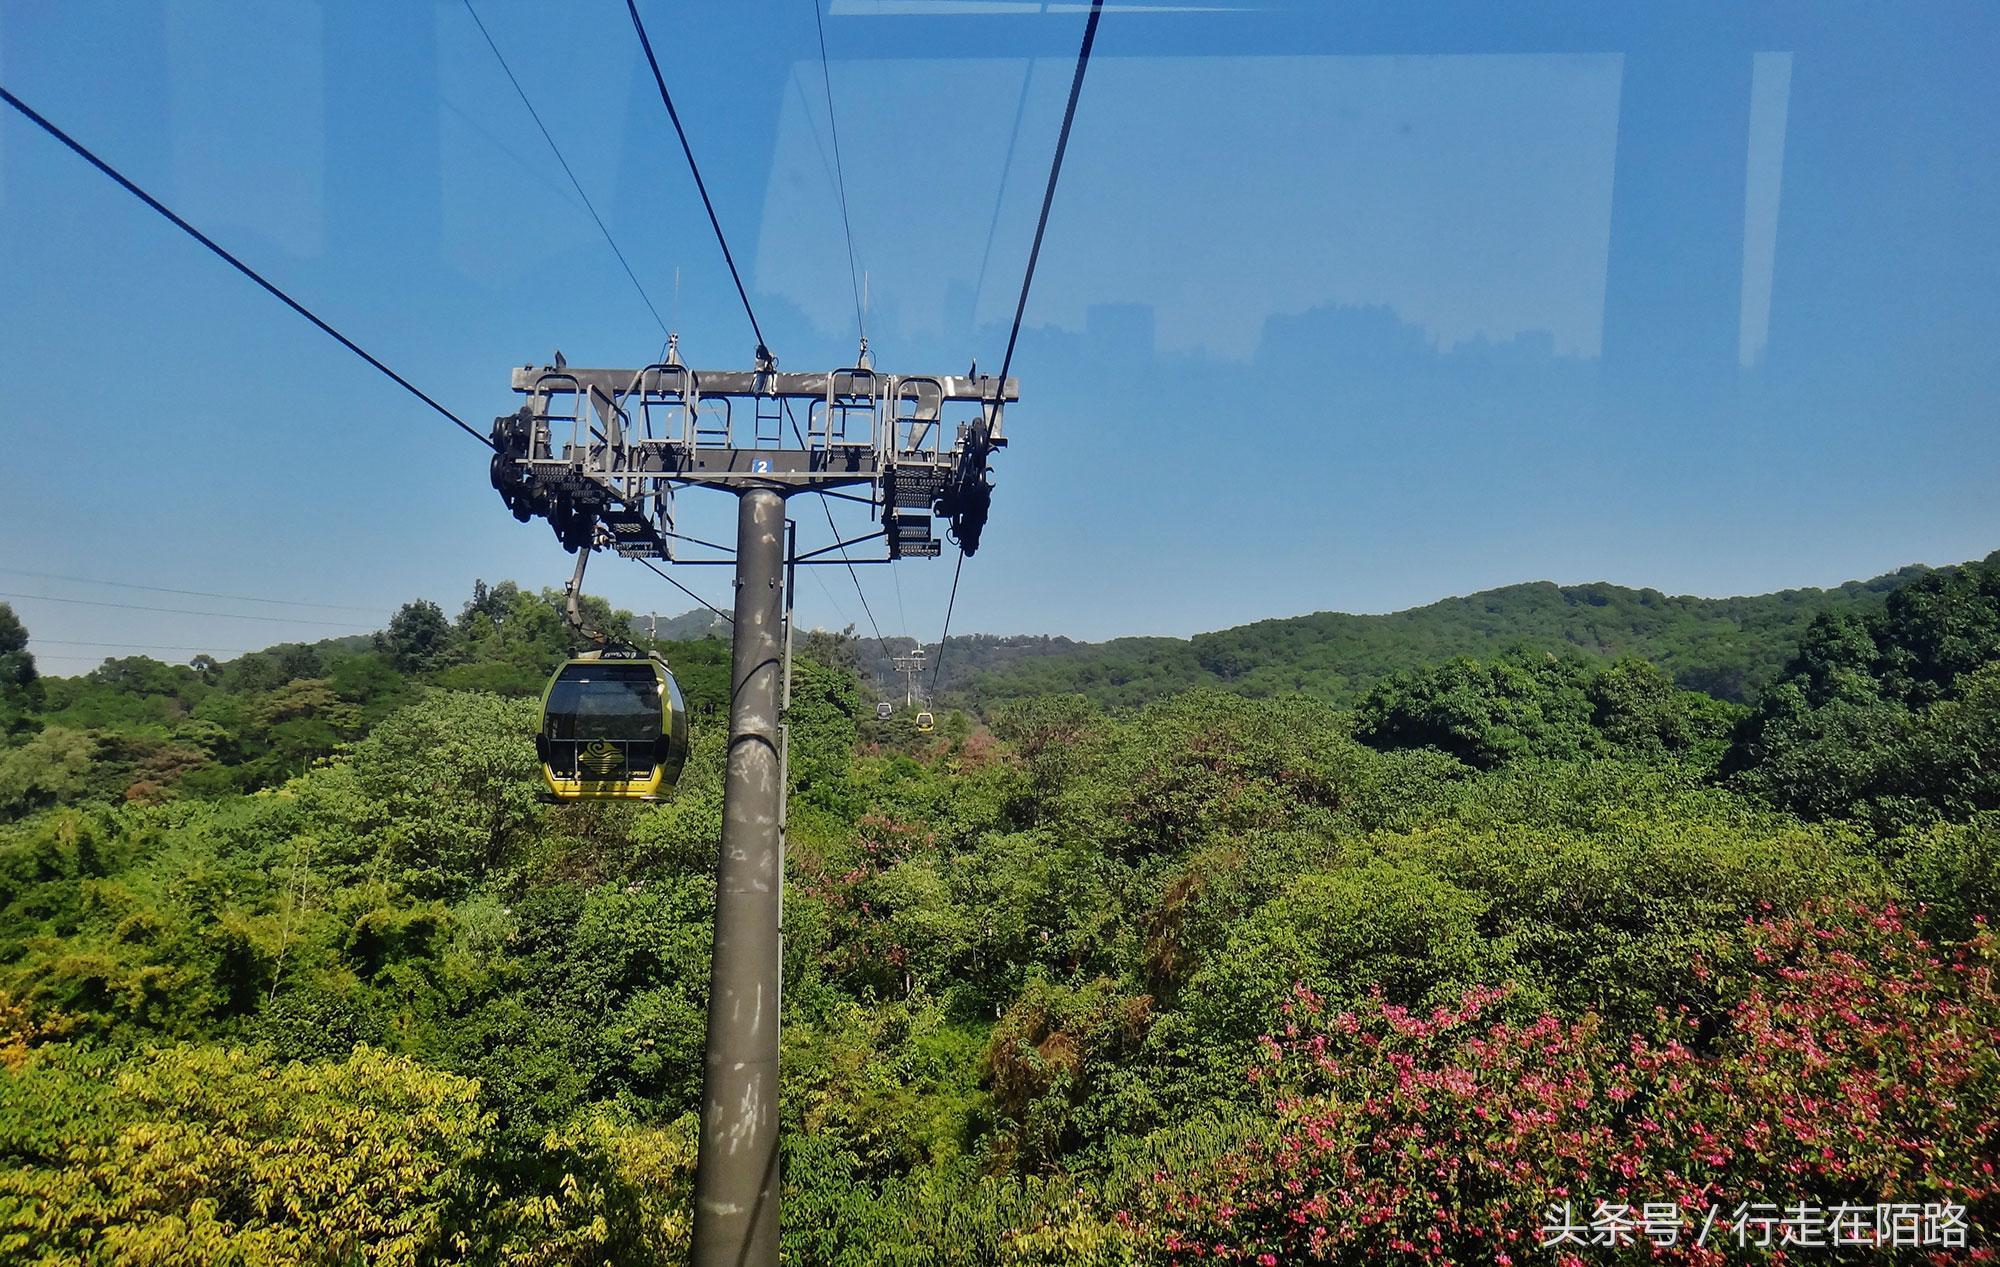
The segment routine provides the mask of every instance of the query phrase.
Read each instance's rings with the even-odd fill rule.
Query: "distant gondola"
[[[875,716],[878,721],[890,720],[893,715],[893,705],[887,702],[877,702]]]
[[[689,747],[688,711],[675,678],[660,655],[635,651],[600,651],[578,655],[556,671],[545,692],[535,746],[546,784],[558,800],[606,799],[657,800],[672,792],[683,770]]]

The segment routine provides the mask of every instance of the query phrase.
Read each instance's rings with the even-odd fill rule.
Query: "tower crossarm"
[[[512,389],[518,393],[533,394],[548,376],[558,375],[574,382],[570,390],[588,391],[593,387],[620,399],[637,387],[659,387],[671,376],[680,373],[691,375],[703,397],[729,396],[747,399],[757,396],[775,396],[796,401],[824,400],[838,379],[852,371],[805,372],[692,370],[685,367],[662,364],[635,369],[517,366],[512,372]],[[990,375],[896,375],[877,373],[884,394],[893,395],[895,384],[918,381],[937,385],[943,403],[1006,404],[1019,400],[1019,378],[1008,377],[1003,395],[998,378]]]
[[[967,555],[978,548],[991,497],[989,459],[1003,444],[1004,406],[1018,399],[1018,380],[982,375],[894,375],[864,365],[812,373],[781,373],[767,363],[753,370],[698,370],[682,365],[672,350],[666,361],[633,369],[572,367],[558,356],[552,365],[514,367],[510,387],[526,399],[522,408],[495,421],[492,483],[519,519],[546,518],[567,548],[583,548],[602,524],[624,552],[673,559],[672,493],[685,487],[768,488],[784,492],[866,489],[889,559],[942,553],[932,522],[940,518]]]

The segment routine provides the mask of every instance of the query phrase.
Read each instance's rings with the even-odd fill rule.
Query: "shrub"
[[[11,1261],[157,1263],[235,1262],[254,1267],[361,1260],[382,1264],[417,1264],[448,1251],[488,1120],[478,1109],[475,1084],[363,1046],[341,1063],[265,1066],[254,1052],[206,1047],[165,1048],[120,1066],[80,1049],[45,1048],[20,1069],[0,1076],[0,1254]]]
[[[466,693],[435,692],[389,718],[353,749],[352,765],[360,791],[380,804],[388,822],[385,830],[389,856],[410,888],[424,896],[454,896],[471,887],[504,860],[538,818],[539,775],[531,742],[537,713],[533,702]]]
[[[583,1263],[662,1267],[685,1262],[692,1240],[692,1192],[696,1152],[697,1121],[691,1113],[663,1127],[638,1126],[594,1110],[547,1136],[532,1163],[547,1179],[542,1191],[508,1203],[495,1217],[502,1239],[496,1257],[506,1267],[580,1267]]]
[[[1994,940],[1984,934],[1947,955],[1916,934],[1896,910],[1818,906],[1799,916],[1752,921],[1704,967],[1724,1022],[1709,1036],[1688,1013],[1659,1012],[1650,1031],[1614,1039],[1594,1013],[1570,1022],[1549,1014],[1523,1024],[1484,1022],[1505,990],[1474,987],[1456,1003],[1419,1014],[1380,999],[1340,1012],[1302,985],[1246,1077],[1265,1092],[1267,1132],[1203,1166],[1155,1174],[1124,1216],[1166,1261],[1327,1262],[1359,1258],[1398,1263],[1511,1262],[1536,1257],[1545,1209],[1556,1202],[1680,1202],[1683,1212],[1746,1202],[1952,1201],[1968,1207],[1973,1226],[1989,1226],[2000,1205],[2000,1009]],[[1658,1258],[1704,1263],[1690,1236]]]

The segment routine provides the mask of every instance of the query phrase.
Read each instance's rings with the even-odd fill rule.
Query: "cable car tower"
[[[906,708],[913,708],[916,697],[916,682],[926,667],[926,653],[920,645],[909,653],[893,656],[894,669],[906,676]]]
[[[663,361],[633,369],[581,369],[564,362],[515,368],[510,384],[526,403],[493,424],[492,484],[518,520],[545,519],[569,551],[612,548],[625,557],[735,567],[729,734],[717,883],[696,1191],[696,1261],[720,1260],[724,1247],[750,1247],[749,1262],[777,1262],[780,930],[786,766],[780,683],[787,679],[789,580],[796,565],[848,563],[847,548],[880,539],[884,553],[852,563],[939,556],[938,519],[967,556],[977,551],[990,503],[989,456],[1005,444],[1001,414],[1019,392],[1011,377],[878,373],[863,348],[856,365],[820,373],[783,373],[761,345],[751,370],[694,370],[680,362],[677,337],[670,337]],[[785,499],[806,491],[869,504],[878,530],[801,554],[790,548]],[[734,552],[676,531],[675,496],[693,488],[728,492],[739,499]],[[682,557],[681,546],[700,547],[704,557]]]

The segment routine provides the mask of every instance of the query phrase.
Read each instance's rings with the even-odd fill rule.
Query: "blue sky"
[[[1114,6],[1105,19],[1015,368],[1022,382],[985,547],[965,568],[954,629],[1087,636],[1190,632],[1312,610],[1383,611],[1515,580],[1610,581],[1719,596],[1869,576],[1910,561],[1956,562],[2000,547],[2000,189],[1996,19],[1985,6],[1376,4]],[[375,625],[401,600],[427,594],[455,609],[477,577],[559,585],[568,561],[542,526],[515,524],[486,483],[484,452],[12,114],[0,120],[0,339],[24,374],[0,409],[0,574],[49,671],[80,671],[109,644],[239,648]],[[223,4],[0,5],[0,81],[479,427],[512,408],[506,371],[560,349],[576,364],[640,364],[663,340],[459,3]],[[835,101],[877,365],[919,373],[998,365],[1081,27],[1078,5],[837,0],[826,19]],[[788,369],[849,362],[855,335],[810,0],[642,5],[772,345]],[[484,0],[478,7],[694,365],[744,366],[753,344],[620,4]],[[861,570],[882,632],[936,639],[950,560]],[[634,564],[600,560],[591,587],[637,611],[689,605]],[[798,594],[805,623],[867,623],[844,572],[821,570]],[[52,581],[24,571],[357,607],[314,611]],[[689,494],[680,507],[697,535],[727,534],[727,498]],[[297,625],[48,601],[56,597],[326,621]],[[687,569],[688,584],[723,603],[719,570]],[[818,506],[797,504],[803,541],[825,538]]]

